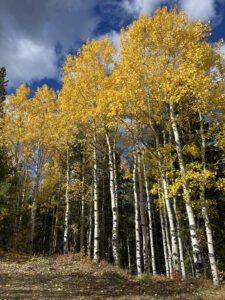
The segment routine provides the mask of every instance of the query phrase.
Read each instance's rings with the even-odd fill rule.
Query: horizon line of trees
[[[0,224],[0,247],[7,249],[17,249],[32,253],[52,254],[83,251],[96,261],[103,259],[139,275],[150,272],[154,275],[163,273],[172,278],[178,276],[211,277],[215,285],[219,285],[219,276],[222,277],[225,264],[224,223],[225,218],[224,201],[225,184],[224,173],[225,128],[224,117],[225,60],[220,48],[222,41],[213,44],[208,40],[211,30],[209,23],[189,20],[187,15],[176,7],[170,11],[165,7],[157,9],[153,16],[142,15],[125,30],[121,29],[120,48],[115,48],[109,38],[87,41],[76,55],[69,55],[63,66],[63,85],[61,90],[56,92],[44,85],[38,89],[32,98],[24,82],[5,102],[5,69],[0,72],[1,125]]]

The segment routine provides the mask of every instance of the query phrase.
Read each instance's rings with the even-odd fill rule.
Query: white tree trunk
[[[88,232],[87,237],[88,235],[87,242],[87,253],[90,258],[92,257],[91,248],[92,250],[92,240],[93,224],[92,220],[93,210],[93,202],[92,204],[93,199],[91,199],[90,209],[89,214],[89,225]]]
[[[148,183],[146,173],[146,169],[144,161],[144,156],[143,159],[143,170],[145,186],[146,190],[146,194],[148,207],[149,227],[150,245],[151,255],[151,259],[152,269],[153,275],[156,275],[155,255],[154,244],[153,234],[152,217],[152,210],[151,199],[150,199]]]
[[[186,277],[185,266],[184,262],[183,247],[181,236],[180,223],[179,217],[177,211],[176,200],[176,196],[173,196],[173,205],[175,217],[176,220],[177,230],[178,243],[179,249],[180,260],[181,268],[182,278],[185,279]]]
[[[139,277],[142,273],[141,260],[141,252],[140,233],[140,227],[139,214],[138,199],[136,185],[136,175],[137,165],[136,154],[134,150],[133,151],[133,191],[134,195],[135,213],[135,230],[136,248],[136,259],[137,273]]]
[[[184,162],[183,157],[179,134],[175,117],[173,103],[171,103],[170,106],[170,117],[171,117],[173,133],[175,138],[176,150],[177,151],[179,167],[181,172],[182,180],[182,185],[183,187],[185,204],[188,217],[190,234],[191,238],[192,246],[193,257],[196,276],[198,279],[201,275],[201,260],[200,249],[198,240],[197,235],[196,224],[194,214],[192,209],[190,196],[188,190],[188,184],[185,178],[186,171]]]
[[[85,154],[83,151],[82,156],[82,167],[81,165],[82,173],[82,187],[81,204],[81,225],[80,242],[80,251],[81,251],[84,245],[84,229],[85,207],[84,189],[85,183]]]
[[[168,254],[169,267],[170,275],[171,280],[174,276],[173,265],[173,261],[171,248],[169,234],[168,224],[166,212],[166,207],[164,203],[163,210],[163,215],[165,227],[165,233],[167,245],[168,253]]]
[[[115,149],[116,145],[114,142],[113,147],[113,164],[114,180],[114,187],[115,191],[114,189],[115,195],[115,203],[117,207],[117,212],[118,210],[118,191],[117,178],[116,163],[116,153]],[[118,227],[119,225],[119,217],[118,219]]]
[[[143,184],[142,180],[141,163],[141,151],[138,151],[137,155],[138,157],[138,172],[139,190],[139,203],[140,207],[141,223],[142,232],[143,240],[143,252],[144,266],[144,270],[145,272],[149,272],[149,267],[150,269],[149,262],[149,256],[148,245],[146,220],[144,204],[143,193]]]
[[[112,148],[109,137],[108,133],[106,131],[106,139],[108,146],[109,167],[110,181],[110,192],[111,198],[112,218],[112,223],[113,221],[112,228],[112,247],[114,262],[116,266],[119,266],[119,254],[118,235],[118,206],[116,202],[115,189],[115,179],[114,174],[115,176],[113,165],[113,159]]]
[[[160,219],[162,235],[163,243],[163,248],[165,264],[166,274],[167,277],[170,277],[169,262],[168,256],[167,241],[166,243],[165,227],[163,217],[162,209],[160,206]],[[159,197],[159,202],[161,198],[160,193],[159,191],[158,193]]]
[[[97,172],[97,160],[96,145],[96,131],[94,128],[93,139],[93,182],[94,194],[93,192],[94,208],[94,257],[93,257],[95,261],[99,261],[99,210],[98,191]]]
[[[66,207],[64,219],[64,226],[63,245],[63,249],[64,253],[67,253],[68,251],[68,236],[69,218],[69,208],[70,210],[69,203],[69,188],[70,174],[69,167],[70,169],[69,162],[69,149],[67,149],[66,156],[66,186],[65,195]]]
[[[40,174],[40,170],[39,151],[40,151],[39,146],[39,142],[38,144],[37,151],[36,155],[37,154],[35,170],[36,177],[35,180],[33,197],[33,201],[31,211],[31,227],[30,246],[30,251],[32,252],[33,250],[33,246],[35,230],[36,220],[37,202],[38,193],[39,187]]]
[[[204,183],[202,183],[200,189],[200,196],[202,209],[202,213],[204,221],[207,239],[208,251],[209,260],[210,264],[213,281],[214,285],[219,285],[219,281],[218,274],[215,257],[214,247],[213,242],[213,238],[211,226],[207,210],[205,196],[205,188]],[[199,109],[200,128],[201,140],[202,165],[203,169],[204,172],[206,169],[206,165],[205,152],[206,146],[204,132],[202,115]]]
[[[161,176],[163,191],[164,191],[165,203],[169,220],[170,228],[170,232],[172,248],[172,258],[174,274],[172,275],[179,275],[180,273],[179,259],[177,243],[176,235],[176,231],[174,222],[173,217],[171,205],[168,194],[167,183],[165,171],[163,170],[162,161],[162,157],[161,152],[159,148],[159,144],[158,137],[156,137],[156,144],[157,148],[158,160],[159,169]]]

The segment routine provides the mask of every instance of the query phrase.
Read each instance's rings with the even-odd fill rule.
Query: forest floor
[[[183,281],[179,279],[170,280],[162,276],[155,276],[145,275],[139,279],[135,276],[131,276],[124,271],[117,269],[104,261],[98,264],[93,262],[82,254],[74,254],[62,255],[51,257],[31,256],[13,253],[6,253],[0,250],[0,299],[116,299],[125,299],[129,300],[142,299],[200,299],[204,300],[211,299],[225,299],[225,286],[216,287],[212,286],[211,282],[203,280],[198,282],[193,280]]]

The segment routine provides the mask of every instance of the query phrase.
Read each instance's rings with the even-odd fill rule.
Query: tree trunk
[[[166,241],[165,228],[163,216],[162,209],[160,206],[160,219],[162,235],[163,243],[163,248],[165,264],[166,274],[167,277],[170,277],[169,263],[168,254],[167,243]],[[160,192],[158,192],[158,193],[159,197],[159,201],[161,198]]]
[[[105,259],[105,231],[106,227],[105,220],[105,173],[103,170],[102,187],[102,201],[101,212],[102,218],[101,235],[101,246],[102,258]],[[105,160],[105,156],[104,159],[102,160]]]
[[[213,242],[213,238],[211,226],[207,210],[205,196],[205,187],[203,182],[202,181],[200,188],[200,197],[202,209],[202,213],[204,221],[207,239],[208,251],[209,260],[210,264],[213,281],[214,285],[219,285],[219,281],[218,274],[215,257],[214,247]],[[201,145],[202,163],[203,171],[206,171],[206,165],[205,152],[206,146],[204,132],[202,116],[200,110],[199,111],[200,127],[201,141]]]
[[[85,176],[85,154],[83,151],[82,156],[82,187],[81,204],[81,225],[80,242],[80,251],[81,251],[84,245],[84,227],[85,209],[85,203],[84,194]]]
[[[20,210],[19,223],[19,229],[21,228],[23,216],[23,211],[25,199],[26,191],[27,180],[28,174],[28,166],[26,160],[25,162],[25,166],[24,177],[24,181],[22,193],[21,204]]]
[[[40,148],[39,150],[39,145],[38,143],[37,154],[35,170],[36,175],[34,188],[32,208],[31,209],[31,227],[30,244],[30,251],[33,252],[33,247],[35,228],[36,220],[37,202],[38,191],[39,187],[40,173],[40,165],[39,158],[40,160],[39,154]]]
[[[191,201],[190,196],[188,190],[188,184],[186,180],[185,179],[186,171],[183,157],[179,134],[176,121],[175,118],[174,107],[172,102],[170,105],[170,117],[171,117],[173,133],[175,138],[176,150],[177,151],[179,167],[181,172],[182,180],[182,185],[183,187],[185,204],[188,217],[190,234],[191,238],[193,255],[194,265],[196,273],[196,277],[199,278],[201,275],[201,260],[200,249],[198,240],[197,235],[196,224],[193,211],[191,204]]]
[[[146,190],[146,194],[148,207],[149,227],[150,245],[151,254],[151,258],[152,268],[153,275],[156,275],[155,255],[154,244],[153,234],[152,217],[152,206],[149,193],[148,180],[147,182],[146,170],[144,160],[144,156],[143,158],[143,170],[145,186]]]
[[[116,152],[115,147],[116,149],[116,145],[114,142],[113,146],[113,150],[112,148],[113,154],[113,163],[114,179],[115,195],[115,202],[118,208],[118,192],[117,177],[116,161]]]
[[[176,220],[177,230],[178,243],[179,249],[180,260],[181,268],[182,278],[185,279],[186,277],[185,266],[184,261],[183,248],[181,236],[180,224],[180,220],[177,211],[176,201],[176,197],[174,194],[173,199],[173,205],[175,217]]]
[[[171,248],[170,238],[167,217],[167,213],[166,206],[164,203],[163,210],[163,215],[165,227],[165,233],[167,245],[168,253],[169,268],[170,274],[170,275],[171,280],[174,276],[173,260]]]
[[[143,186],[141,170],[141,153],[139,150],[137,154],[138,158],[138,172],[139,190],[139,201],[141,220],[141,224],[143,240],[143,252],[144,266],[144,270],[145,272],[149,272],[149,259],[148,244],[147,235],[146,220],[144,204],[143,193]]]
[[[69,149],[67,149],[66,156],[66,189],[65,193],[66,209],[64,219],[64,228],[63,245],[63,249],[64,253],[67,253],[68,251],[68,238],[69,220],[69,208],[70,210],[69,203],[69,188],[70,176],[70,172],[69,167],[70,169],[69,162]]]
[[[57,246],[58,230],[58,211],[60,203],[61,195],[62,179],[62,168],[60,165],[60,170],[59,183],[57,199],[57,202],[55,212],[55,222],[53,230],[52,247],[52,254],[56,253]]]
[[[162,182],[163,192],[164,190],[165,203],[169,220],[170,228],[170,232],[172,248],[172,258],[174,274],[172,275],[179,275],[180,273],[179,260],[177,243],[176,236],[176,231],[174,223],[171,205],[168,194],[167,183],[166,175],[162,165],[162,159],[161,152],[159,148],[159,144],[158,137],[156,137],[156,143],[158,158],[159,171],[160,171]]]
[[[112,247],[114,262],[116,266],[119,266],[119,254],[118,235],[118,206],[116,202],[115,189],[115,181],[114,174],[112,148],[109,137],[108,133],[106,131],[106,139],[108,147],[109,166],[110,180],[110,190],[111,200],[112,216],[112,220],[113,224],[112,229]]]
[[[19,228],[19,219],[18,212],[20,209],[20,197],[19,186],[21,185],[20,178],[19,173],[18,175],[19,165],[19,156],[18,158],[19,150],[19,142],[16,143],[15,152],[15,158],[13,161],[14,172],[15,190],[15,201],[13,207],[14,220],[13,239],[13,248],[16,249],[17,249],[18,236]]]
[[[97,173],[97,165],[96,140],[96,129],[94,129],[93,138],[93,182],[94,194],[93,198],[94,202],[94,259],[95,261],[99,261],[99,209],[98,192]]]
[[[91,248],[92,250],[92,240],[93,224],[92,220],[93,208],[93,204],[91,200],[89,215],[89,227],[87,237],[88,235],[87,244],[87,253],[90,258],[92,257]]]
[[[135,213],[135,229],[136,247],[136,259],[137,273],[139,277],[142,273],[141,260],[141,252],[140,233],[140,227],[139,214],[138,199],[136,185],[136,173],[137,167],[136,154],[134,150],[133,151],[133,191],[134,195]]]

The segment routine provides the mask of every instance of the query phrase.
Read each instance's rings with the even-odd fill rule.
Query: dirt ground
[[[0,252],[0,299],[129,299],[144,299],[197,299],[201,300],[214,299],[216,300],[225,299],[225,287],[221,286],[218,288],[213,287],[210,281],[201,281],[197,282],[193,280],[183,281],[179,279],[170,280],[162,276],[144,276],[139,279],[136,277],[126,274],[126,272],[119,270],[103,261],[99,264],[93,262],[81,254],[75,255],[71,254],[62,256],[50,257],[33,257],[24,255],[4,253]]]

